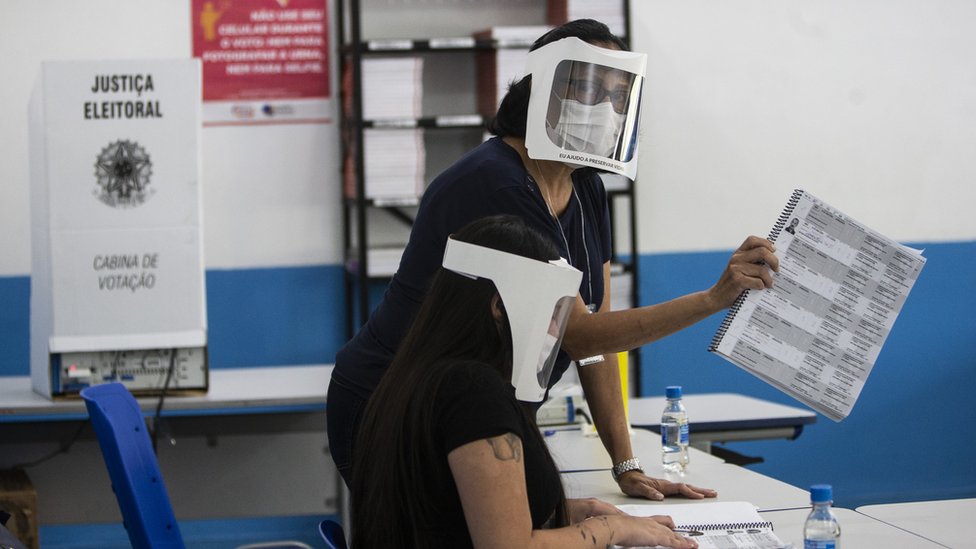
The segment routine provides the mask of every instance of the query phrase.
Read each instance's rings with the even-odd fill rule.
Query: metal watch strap
[[[638,459],[636,457],[632,457],[613,466],[611,470],[614,480],[616,480],[622,475],[627,472],[636,470],[643,472]]]

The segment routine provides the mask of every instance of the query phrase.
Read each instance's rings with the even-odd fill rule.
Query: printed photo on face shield
[[[557,65],[553,78],[546,118],[547,134],[554,145],[565,149],[588,153],[627,162],[633,157],[635,140],[633,131],[625,135],[629,112],[632,118],[638,118],[640,90],[638,75],[603,65],[573,60],[564,60]]]
[[[646,66],[646,55],[593,45],[576,38],[563,38],[530,52],[527,58],[526,71],[532,78],[526,122],[525,146],[530,159],[561,162],[573,168],[589,167],[635,179],[638,161],[641,96]]]

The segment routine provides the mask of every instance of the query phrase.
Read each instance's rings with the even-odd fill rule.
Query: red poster
[[[202,59],[204,112],[205,123],[249,123],[299,121],[325,121],[324,100],[331,98],[329,74],[329,30],[326,0],[192,0],[193,55]]]

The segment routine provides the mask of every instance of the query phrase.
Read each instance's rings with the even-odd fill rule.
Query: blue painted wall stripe
[[[343,272],[340,266],[302,267],[208,271],[206,276],[210,360],[214,368],[323,363],[333,363],[336,352],[345,340]]]
[[[212,368],[332,363],[336,352],[345,340],[343,277],[342,267],[337,266],[295,267],[236,270],[211,270],[206,273],[208,319],[209,357]],[[29,277],[0,277],[0,347],[3,351],[0,375],[29,375]]]
[[[822,416],[795,441],[747,442],[729,444],[736,451],[764,456],[765,463],[753,466],[756,470],[801,487],[817,482],[834,483],[836,502],[850,508],[865,503],[953,497],[976,497],[976,472],[967,456],[976,451],[976,407],[971,403],[976,364],[976,242],[923,244],[928,262],[895,325],[851,416],[838,424]],[[342,269],[337,266],[208,271],[207,285],[211,362],[215,368],[332,362],[344,339]],[[797,402],[722,359],[705,351],[723,315],[715,315],[699,324],[642,349],[642,395],[660,395],[667,384],[682,384],[687,392],[735,392],[797,406]],[[725,265],[729,252],[642,255],[640,292],[645,303],[655,303],[710,286]],[[28,375],[29,278],[0,276],[0,348],[4,351],[0,375]],[[932,438],[930,449],[920,447],[921,436]]]
[[[0,375],[29,375],[29,337],[30,281],[28,276],[20,277],[0,277],[0,352]]]

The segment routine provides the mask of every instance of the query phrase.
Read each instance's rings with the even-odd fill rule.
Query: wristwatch
[[[640,465],[639,461],[636,457],[632,457],[613,466],[611,472],[615,481],[622,475],[627,472],[636,470],[643,473],[643,470]]]

